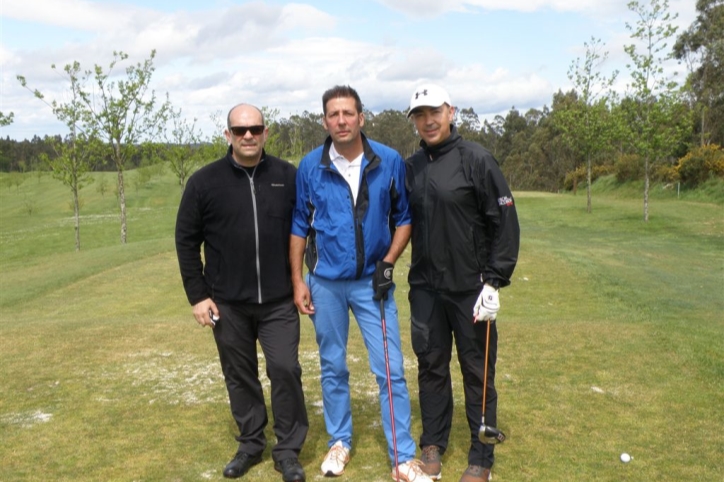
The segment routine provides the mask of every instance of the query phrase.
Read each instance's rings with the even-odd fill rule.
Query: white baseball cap
[[[414,109],[421,107],[431,107],[435,108],[445,104],[452,105],[450,99],[449,94],[440,86],[433,84],[424,84],[419,86],[411,96],[407,117],[409,117]]]

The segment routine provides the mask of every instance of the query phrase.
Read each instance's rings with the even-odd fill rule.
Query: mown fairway
[[[510,439],[496,449],[495,481],[722,481],[724,460],[724,207],[675,199],[675,192],[651,200],[650,223],[642,223],[642,200],[594,193],[592,215],[585,212],[585,196],[515,193],[522,226],[522,251],[512,286],[502,291],[498,372],[500,426]],[[236,450],[235,433],[211,332],[196,325],[183,293],[173,248],[173,229],[180,192],[170,176],[158,176],[140,188],[129,187],[129,243],[122,247],[113,191],[102,197],[93,184],[82,191],[81,253],[74,253],[72,213],[66,189],[47,175],[26,174],[20,186],[3,184],[0,193],[0,481],[178,481],[223,480],[220,471]],[[352,460],[342,481],[391,481],[374,382],[358,330],[353,329],[349,352],[356,432]],[[328,443],[322,417],[317,350],[310,321],[303,318],[301,356],[311,429],[301,459],[309,480],[322,481],[318,468]],[[455,363],[456,417],[450,447],[443,461],[443,481],[457,481],[467,464],[467,435],[459,373]],[[413,410],[413,436],[420,434],[415,361],[409,341],[406,271],[408,252],[396,267],[397,293]],[[269,447],[262,462],[241,481],[281,481],[273,470]],[[628,465],[618,461],[622,451],[634,456]],[[115,174],[93,174],[106,177],[112,187]]]

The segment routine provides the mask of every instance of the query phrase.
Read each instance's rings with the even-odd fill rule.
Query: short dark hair
[[[343,86],[337,85],[325,91],[322,98],[323,104],[323,112],[325,116],[327,112],[327,104],[329,100],[336,98],[354,98],[357,113],[362,113],[363,107],[361,100],[356,90],[349,86]]]

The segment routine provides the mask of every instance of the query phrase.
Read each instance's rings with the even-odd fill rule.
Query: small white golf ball
[[[626,463],[630,462],[631,458],[631,456],[627,453],[622,453],[620,456],[620,460],[625,463]]]

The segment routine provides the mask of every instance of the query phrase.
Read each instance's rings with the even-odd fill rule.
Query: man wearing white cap
[[[497,349],[497,330],[495,321],[499,308],[498,289],[508,285],[517,261],[519,246],[519,224],[511,192],[493,155],[477,143],[463,140],[453,123],[455,110],[446,91],[437,85],[427,84],[417,88],[411,98],[408,112],[421,138],[420,149],[407,160],[407,185],[412,213],[412,261],[409,273],[412,345],[418,359],[418,381],[423,430],[420,439],[424,471],[436,480],[441,478],[441,457],[447,449],[453,414],[453,399],[450,364],[454,339],[463,378],[466,416],[470,430],[468,465],[459,482],[487,482],[494,459],[493,446],[481,442],[478,436],[481,421],[484,381],[486,377],[485,424],[496,427],[497,394],[494,384]],[[486,342],[488,347],[487,378],[485,372]]]

